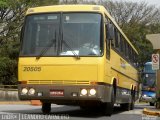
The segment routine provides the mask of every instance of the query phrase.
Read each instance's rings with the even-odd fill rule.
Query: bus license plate
[[[62,90],[50,90],[50,96],[64,96],[64,91]]]

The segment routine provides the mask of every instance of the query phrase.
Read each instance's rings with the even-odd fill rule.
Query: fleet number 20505
[[[34,72],[35,71],[40,72],[41,71],[41,67],[23,67],[23,71],[25,72],[29,71]]]

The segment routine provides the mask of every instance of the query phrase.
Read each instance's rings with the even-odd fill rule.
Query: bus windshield
[[[22,48],[20,54],[20,55],[25,56],[40,56],[38,55],[47,56],[72,56],[76,54],[76,55],[81,56],[100,56],[102,53],[102,39],[100,38],[101,30],[101,23],[102,19],[101,14],[91,13],[53,13],[48,14],[40,14],[30,15],[26,17],[26,20],[22,36]]]
[[[155,82],[156,78],[155,74],[151,74],[147,73],[145,74],[144,75],[144,79],[143,84],[144,86],[153,87],[151,88],[155,87],[155,84],[156,80]]]
[[[151,62],[147,62],[144,66],[143,77],[143,84],[142,82],[143,86],[143,90],[146,90],[150,88],[155,88],[156,76],[156,74],[154,70],[152,70],[152,63]]]

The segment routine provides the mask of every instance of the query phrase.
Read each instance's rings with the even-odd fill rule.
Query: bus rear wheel
[[[131,108],[131,103],[123,103],[121,104],[120,105],[121,109],[127,111],[129,111]]]
[[[120,105],[122,109],[123,110],[130,111],[128,110],[133,110],[134,109],[135,99],[135,94],[132,94],[131,98],[131,102],[127,103],[124,103],[120,104]]]
[[[154,102],[150,102],[150,104],[149,102],[150,106],[154,106]]]
[[[130,110],[133,110],[134,109],[135,101],[135,96],[133,96],[130,104]]]
[[[51,111],[51,103],[42,103],[42,110],[43,114],[49,114]]]

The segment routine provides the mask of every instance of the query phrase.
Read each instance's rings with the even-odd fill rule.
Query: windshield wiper
[[[55,33],[55,38],[51,39],[51,43],[50,41],[47,45],[48,46],[43,49],[42,50],[38,56],[37,55],[36,60],[38,60],[51,48],[56,41],[56,30]]]
[[[63,42],[65,46],[70,50],[71,50],[71,51],[74,55],[76,58],[76,59],[80,59],[80,56],[69,46],[71,45],[67,43],[69,42],[63,39],[63,31],[62,34],[62,40],[61,40],[63,45]],[[62,29],[62,28],[61,27],[61,29]]]
[[[68,48],[70,49],[68,50],[72,50],[71,51],[77,59],[80,59],[80,57],[70,46],[67,41],[66,41],[62,39],[62,43],[64,43],[64,45]]]

